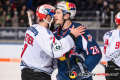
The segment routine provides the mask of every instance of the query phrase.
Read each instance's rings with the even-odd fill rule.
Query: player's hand
[[[72,34],[76,37],[80,36],[80,35],[85,33],[86,28],[82,26],[80,26],[76,28],[75,29],[73,24],[71,31]]]
[[[74,64],[76,65],[73,65],[71,69],[67,69],[65,75],[69,77],[70,79],[71,80],[79,80],[77,79],[82,80],[85,78],[91,77],[89,75],[83,76],[79,75],[82,74],[89,74],[90,73],[87,69],[86,65],[85,64],[78,62],[80,63]]]

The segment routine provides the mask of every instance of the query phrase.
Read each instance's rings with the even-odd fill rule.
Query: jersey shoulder
[[[37,32],[41,34],[40,35],[48,36],[53,34],[52,33],[49,29],[48,29],[44,27],[37,24],[35,24],[30,27],[33,27],[37,30],[35,31],[39,31]]]
[[[109,37],[113,36],[116,32],[116,29],[109,31],[104,34],[104,37]]]
[[[83,24],[79,23],[72,22],[72,25],[76,26],[74,27],[76,28],[80,26],[85,26]]]

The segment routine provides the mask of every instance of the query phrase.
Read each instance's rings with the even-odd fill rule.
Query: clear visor
[[[51,16],[51,18],[53,18],[55,13],[55,10],[51,9],[45,9],[47,10],[47,14]]]

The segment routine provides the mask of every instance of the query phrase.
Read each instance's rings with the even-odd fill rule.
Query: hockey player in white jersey
[[[107,65],[105,71],[107,73],[115,73],[119,76],[106,76],[106,80],[120,80],[120,11],[117,15],[116,13],[115,20],[115,22],[118,27],[117,28],[117,29],[112,30],[105,33],[103,37],[104,43],[104,50],[105,58],[107,62]]]
[[[86,30],[84,28],[80,26],[80,27],[74,29],[74,25],[73,27],[70,34],[64,38],[60,40],[57,40],[54,36],[52,32],[48,29],[48,27],[50,28],[51,23],[52,23],[54,11],[55,11],[53,6],[45,4],[40,6],[39,6],[36,11],[36,15],[39,20],[39,24],[35,24],[31,26],[31,27],[27,29],[26,34],[25,32],[24,46],[23,50],[21,54],[22,61],[21,62],[21,67],[22,75],[21,73],[22,80],[51,80],[50,74],[51,75],[54,69],[53,62],[54,62],[53,58],[58,58],[63,55],[63,54],[71,49],[75,45],[76,37],[85,33],[82,31]]]

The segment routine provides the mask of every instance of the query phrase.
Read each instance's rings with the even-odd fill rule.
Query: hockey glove
[[[79,62],[84,63],[85,61],[85,55],[82,51],[81,53],[76,55],[76,62],[78,63]]]
[[[71,80],[79,80],[77,79],[81,80],[85,78],[88,78],[90,76],[81,76],[82,72],[84,74],[86,74],[90,72],[88,71],[86,66],[83,64],[79,62],[80,63],[75,64],[77,65],[72,66],[72,68],[68,70],[67,68],[66,73],[66,77],[67,75],[70,79]]]

